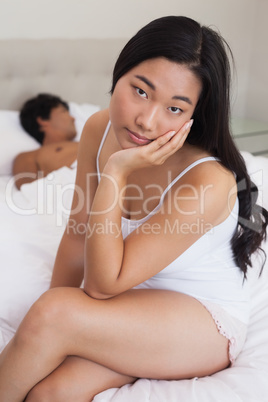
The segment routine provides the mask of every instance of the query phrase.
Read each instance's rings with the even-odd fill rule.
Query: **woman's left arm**
[[[186,124],[175,136],[175,132],[168,132],[146,146],[142,147],[135,147],[117,152],[110,157],[104,168],[99,185],[96,191],[89,218],[85,242],[84,288],[89,295],[98,298],[105,298],[121,292],[117,290],[124,257],[124,242],[121,231],[121,225],[122,207],[128,175],[138,169],[163,163],[171,155],[182,146],[186,138],[190,128]],[[175,137],[172,144],[170,141],[171,137]]]

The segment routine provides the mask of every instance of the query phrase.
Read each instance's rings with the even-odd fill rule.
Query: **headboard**
[[[111,84],[112,69],[121,49],[128,39],[74,39],[14,40],[0,40],[0,56],[1,60],[0,79],[0,109],[18,110],[27,99],[41,92],[46,92],[61,96],[64,100],[82,103],[90,103],[98,105],[103,108],[108,106],[110,97],[109,92]]]

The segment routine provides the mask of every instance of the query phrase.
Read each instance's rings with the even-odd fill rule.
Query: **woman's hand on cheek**
[[[105,170],[110,170],[127,176],[134,171],[143,168],[154,166],[161,165],[172,155],[182,147],[190,131],[193,121],[193,119],[186,123],[177,131],[170,131],[162,135],[150,143],[146,145],[130,148],[114,153],[108,160]]]
[[[184,124],[177,132],[173,131],[168,132],[158,138],[150,144],[146,146],[148,151],[150,146],[151,148],[148,155],[151,165],[160,165],[164,163],[168,158],[180,149],[183,145],[190,131],[193,121],[194,120],[190,120],[190,121]]]

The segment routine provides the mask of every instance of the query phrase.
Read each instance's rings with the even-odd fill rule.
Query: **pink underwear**
[[[220,334],[227,338],[229,341],[229,359],[232,365],[241,351],[245,342],[246,338],[247,330],[247,325],[238,319],[234,317],[229,314],[222,308],[217,304],[209,301],[197,299],[208,311],[211,315],[214,320],[218,330]]]

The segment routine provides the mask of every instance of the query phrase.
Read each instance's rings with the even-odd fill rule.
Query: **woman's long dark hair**
[[[263,208],[257,205],[258,189],[251,181],[247,171],[245,163],[232,138],[230,130],[230,90],[231,72],[227,49],[232,57],[230,48],[220,34],[213,30],[198,23],[190,18],[178,16],[170,16],[154,20],[139,31],[125,46],[119,56],[114,68],[111,92],[113,91],[118,80],[131,69],[143,61],[154,58],[163,57],[174,62],[185,65],[199,77],[202,83],[202,90],[199,101],[193,115],[194,123],[187,140],[190,144],[197,145],[220,159],[221,163],[236,174],[239,203],[239,216],[237,228],[232,239],[232,248],[236,262],[243,272],[245,277],[249,266],[252,266],[251,257],[254,252],[261,249],[261,243],[266,237],[266,229],[268,222],[268,212]]]

